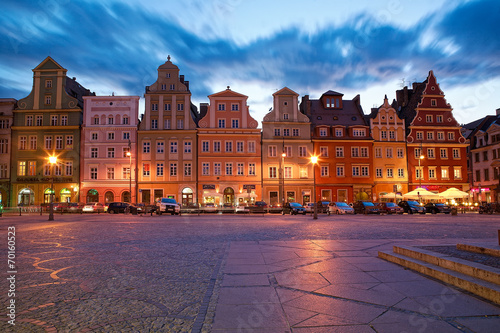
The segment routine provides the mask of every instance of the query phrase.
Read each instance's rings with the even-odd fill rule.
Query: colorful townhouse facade
[[[385,196],[389,193],[394,193],[394,198],[408,192],[408,177],[407,166],[405,125],[404,120],[399,117],[395,109],[389,103],[386,95],[383,104],[378,108],[372,109],[371,115],[367,118],[370,123],[371,134],[374,140],[373,145],[373,163],[372,172],[374,176],[374,200],[381,201],[392,198]]]
[[[157,68],[158,76],[156,82],[146,87],[145,96],[145,111],[138,132],[138,193],[137,202],[151,204],[163,197],[173,198],[184,205],[197,204],[197,179],[198,175],[197,160],[197,128],[198,114],[197,109],[191,102],[191,93],[189,89],[189,81],[184,81],[184,75],[179,75],[179,68],[170,61],[169,55],[167,61]]]
[[[250,116],[249,107],[247,103],[248,96],[232,91],[228,85],[226,90],[213,94],[209,96],[209,103],[206,107],[206,112],[202,112],[202,117],[199,122],[198,135],[198,187],[197,191],[202,205],[209,203],[220,205],[236,205],[247,202],[251,203],[262,197],[261,144],[261,132],[258,128],[258,122]]]
[[[33,85],[31,93],[26,97],[19,100],[15,109],[12,128],[12,147],[11,152],[13,159],[11,166],[11,206],[49,204],[52,195],[55,202],[79,202],[80,172],[79,168],[80,152],[80,129],[83,106],[83,96],[93,95],[90,91],[79,84],[75,78],[66,77],[67,70],[50,57],[46,57],[33,71]],[[57,156],[57,162],[53,165],[49,161],[50,156]]]
[[[404,119],[407,126],[406,130],[407,138],[407,154],[409,178],[408,190],[413,190],[419,187],[423,187],[432,192],[441,192],[451,187],[455,187],[463,191],[469,191],[469,183],[467,179],[467,143],[461,132],[461,127],[453,116],[451,106],[447,102],[432,71],[430,71],[426,80],[422,83],[415,83],[411,92],[407,89],[397,92],[398,97],[397,105],[400,109],[399,116]]]
[[[11,131],[11,127],[13,123],[13,111],[17,104],[17,100],[12,98],[0,98],[0,204],[7,207],[11,201],[10,181],[11,163],[11,155],[12,143],[11,139],[12,135]]]
[[[294,201],[303,204],[312,201],[313,187],[311,180],[313,173],[313,165],[311,161],[313,150],[313,144],[311,140],[310,119],[299,111],[298,94],[289,88],[285,87],[273,94],[273,106],[270,112],[264,116],[262,123],[262,200],[273,206],[282,205],[286,202]]]
[[[314,201],[338,201],[351,202],[357,200],[372,200],[373,190],[373,178],[372,169],[373,157],[372,152],[373,140],[370,134],[370,127],[365,121],[359,95],[350,100],[343,100],[343,94],[331,90],[326,92],[317,100],[310,99],[308,95],[304,96],[300,106],[301,112],[308,116],[311,122],[311,136],[313,144],[313,154],[319,158],[315,168],[316,178],[316,197]]]
[[[82,202],[95,202],[108,203],[117,201],[130,202],[136,202],[137,195],[136,190],[137,135],[139,100],[140,96],[83,96],[84,102],[83,119],[81,132],[80,163],[80,197]]]

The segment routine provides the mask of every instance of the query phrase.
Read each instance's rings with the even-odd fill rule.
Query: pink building
[[[109,203],[114,201],[137,202],[136,184],[136,151],[139,96],[85,96],[84,101],[83,121],[81,134],[80,177],[81,181],[80,190],[80,202],[94,202]],[[130,189],[132,193],[132,198],[130,198]],[[126,153],[131,152],[131,157]]]

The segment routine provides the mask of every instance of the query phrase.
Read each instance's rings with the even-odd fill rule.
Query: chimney
[[[497,116],[500,115],[500,108],[496,109],[496,114]]]

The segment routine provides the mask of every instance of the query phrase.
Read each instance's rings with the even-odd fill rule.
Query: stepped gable
[[[416,114],[416,109],[421,99],[422,94],[425,88],[427,82],[427,78],[424,82],[413,82],[412,89],[408,89],[408,87],[404,87],[403,89],[396,91],[396,100],[392,104],[393,108],[397,111],[398,116],[405,121],[406,133],[408,135],[410,131],[409,127],[414,118]]]

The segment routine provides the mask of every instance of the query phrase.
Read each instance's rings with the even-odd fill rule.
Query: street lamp
[[[129,166],[130,164],[129,171],[129,203],[132,203],[132,195],[131,193],[132,181],[131,174],[132,176],[131,169],[132,171],[131,164],[131,159],[132,155],[130,151],[129,150],[126,154],[129,158]]]
[[[281,155],[282,159],[281,158],[282,171],[281,169],[282,179],[282,209],[284,208],[285,202],[285,176],[284,172],[285,168],[284,159],[286,157],[286,153],[284,151]]]
[[[311,156],[311,161],[313,165],[313,196],[314,212],[313,219],[317,219],[317,212],[316,193],[316,181],[315,170],[315,166],[318,160],[318,157],[316,156]]]
[[[51,221],[55,220],[54,219],[54,215],[53,198],[55,194],[54,185],[54,167],[57,162],[57,157],[55,156],[50,156],[49,159],[49,163],[51,164],[52,168],[52,173],[51,188],[50,199],[49,212],[49,216],[48,220]]]
[[[421,160],[425,159],[424,158],[424,156],[425,155],[421,154],[418,159],[419,167],[419,186],[421,189],[422,185],[422,177],[423,173],[421,167]],[[419,192],[417,192],[419,197],[419,203],[420,201],[420,197]]]

